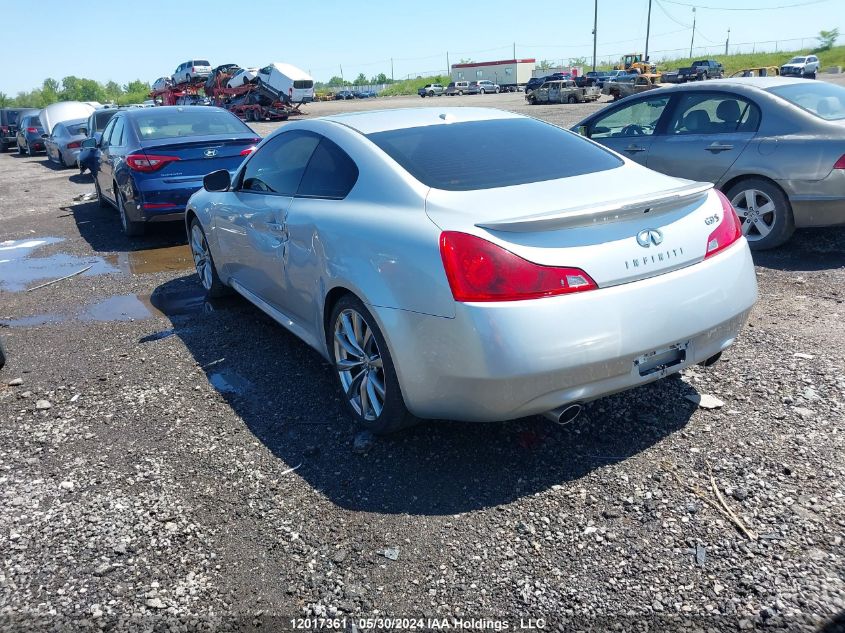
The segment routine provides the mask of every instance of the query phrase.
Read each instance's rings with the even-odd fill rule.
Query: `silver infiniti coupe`
[[[661,175],[578,135],[537,120],[495,109],[447,107],[376,111],[294,122],[267,136],[234,174],[213,171],[187,205],[186,224],[200,282],[212,297],[233,288],[332,362],[353,416],[363,425],[379,434],[397,430],[416,417],[482,421],[504,420],[542,413],[561,422],[574,418],[583,402],[648,383],[695,363],[712,361],[735,340],[758,293],[749,249],[731,204],[711,185]]]

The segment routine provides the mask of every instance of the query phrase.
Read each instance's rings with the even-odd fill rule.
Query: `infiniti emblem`
[[[656,246],[662,243],[664,238],[662,232],[658,229],[645,229],[637,233],[636,240],[641,247],[648,248],[652,245]]]
[[[204,156],[208,158],[209,158],[213,157],[217,155],[217,150],[215,149],[206,149],[204,152]]]

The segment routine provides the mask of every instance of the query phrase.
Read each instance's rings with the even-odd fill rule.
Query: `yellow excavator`
[[[621,63],[616,65],[613,69],[618,70],[623,70],[634,73],[645,74],[654,74],[656,70],[656,65],[643,60],[643,55],[640,53],[625,54],[621,59]]]

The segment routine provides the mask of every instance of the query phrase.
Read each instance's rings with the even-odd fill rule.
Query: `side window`
[[[356,183],[359,173],[358,169],[353,160],[333,142],[326,138],[322,138],[313,153],[300,183],[297,196],[342,199],[346,197]]]
[[[113,128],[115,123],[115,119],[112,119],[108,124],[104,130],[101,139],[101,147],[105,148],[108,146]]]
[[[307,165],[320,139],[317,135],[299,131],[293,131],[281,134],[258,151],[247,163],[244,169],[240,190],[247,192],[267,193],[292,196],[296,193]]]
[[[653,135],[659,120],[669,101],[669,96],[645,99],[616,110],[603,117],[598,119],[591,125],[590,138],[596,139],[622,137],[645,136]]]
[[[760,120],[760,112],[756,105],[745,99],[733,94],[697,93],[688,93],[681,96],[668,127],[667,133],[676,135],[689,134],[719,134],[741,132],[753,132],[757,130]]]
[[[122,146],[125,134],[124,133],[124,117],[116,117],[109,144],[112,146]]]

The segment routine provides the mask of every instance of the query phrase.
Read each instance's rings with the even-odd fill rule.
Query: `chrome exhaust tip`
[[[579,416],[583,409],[583,405],[579,403],[571,403],[554,409],[543,414],[546,418],[559,425],[564,426],[570,424]]]

